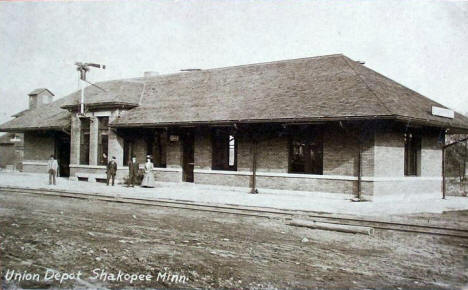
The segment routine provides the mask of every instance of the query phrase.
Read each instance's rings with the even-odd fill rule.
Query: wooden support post
[[[258,193],[258,191],[256,187],[256,167],[257,159],[256,161],[257,155],[257,141],[256,136],[253,136],[252,141],[252,182],[251,193],[254,194]]]
[[[361,128],[359,132],[358,143],[358,170],[357,175],[358,179],[357,190],[357,199],[360,200],[361,198],[362,184],[361,186],[362,180],[362,139]]]
[[[445,174],[446,176],[445,167],[445,152],[446,146],[443,146],[442,149],[442,190],[443,196],[442,194],[442,199],[445,199],[446,197],[446,187],[445,185],[446,181]]]

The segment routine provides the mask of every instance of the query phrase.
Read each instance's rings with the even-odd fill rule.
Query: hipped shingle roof
[[[65,97],[46,105],[41,106],[35,109],[22,111],[18,117],[10,121],[0,125],[0,131],[8,131],[19,132],[31,130],[59,130],[68,129],[71,123],[70,112],[66,108],[73,108],[78,106],[81,94],[79,90]],[[109,104],[112,105],[119,104],[122,106],[129,106],[133,107],[137,105],[143,88],[143,83],[137,79],[125,79],[96,83],[99,87],[104,89],[104,91],[94,86],[89,86],[85,88],[85,104],[88,106],[96,106]]]
[[[127,105],[134,108],[122,113],[120,117],[109,125],[116,127],[161,126],[176,124],[181,125],[187,124],[259,122],[277,122],[360,119],[391,119],[447,128],[468,129],[468,118],[455,112],[455,119],[444,118],[432,115],[432,106],[445,107],[405,87],[342,55],[324,56],[280,61],[180,73],[143,78],[103,82],[96,84],[106,91],[90,85],[85,92],[85,104],[90,107]],[[68,127],[70,122],[69,113],[64,108],[75,109],[79,106],[80,92],[78,91],[45,107],[29,111],[17,118],[0,126],[0,131],[21,131],[30,129]]]
[[[410,120],[443,127],[468,128],[468,118],[458,114],[452,119],[432,116],[432,106],[445,107],[397,83],[342,55],[323,56],[198,71],[148,78],[141,105],[125,113],[110,125],[118,127],[145,126],[171,124],[239,122],[285,121],[386,118],[401,120]]]

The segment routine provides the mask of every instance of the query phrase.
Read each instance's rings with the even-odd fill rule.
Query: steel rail
[[[20,188],[0,186],[0,192],[2,191],[26,194],[40,194],[44,195],[104,201],[163,207],[219,213],[256,217],[269,218],[281,218],[290,219],[295,216],[300,216],[310,218],[316,221],[324,222],[332,224],[336,224],[356,226],[367,226],[382,230],[388,230],[413,233],[417,233],[464,238],[468,239],[468,229],[464,229],[427,225],[409,224],[398,222],[381,221],[355,218],[330,216],[311,211],[299,211],[273,210],[261,208],[252,208],[202,204],[195,204],[190,202],[173,200],[153,199],[118,197],[113,196],[71,192],[63,190],[37,189]]]

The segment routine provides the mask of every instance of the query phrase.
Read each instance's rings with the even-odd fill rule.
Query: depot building
[[[116,156],[119,167],[116,178],[123,180],[128,174],[127,162],[134,155],[142,165],[147,155],[151,155],[155,166],[154,174],[157,181],[170,182],[188,182],[255,189],[267,189],[346,194],[367,199],[374,197],[401,193],[441,195],[442,171],[442,145],[447,132],[468,133],[468,119],[343,55],[340,54],[204,70],[196,70],[166,75],[147,75],[143,77],[102,82],[84,89],[84,113],[80,109],[80,91],[51,102],[48,89],[29,96],[30,108],[0,126],[0,131],[24,133],[24,150],[23,171],[46,173],[47,160],[52,153],[58,158],[60,175],[80,180],[93,181],[105,179],[106,164],[111,156]]]

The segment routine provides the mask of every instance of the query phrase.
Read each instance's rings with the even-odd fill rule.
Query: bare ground
[[[4,288],[93,287],[233,287],[270,288],[300,287],[315,288],[381,288],[385,287],[418,288],[460,288],[468,283],[468,240],[464,239],[386,231],[376,231],[374,236],[357,235],[286,226],[282,219],[270,219],[118,203],[0,192],[0,264],[2,268],[2,284]],[[48,267],[63,273],[82,272],[81,280],[55,281],[5,281],[6,270],[43,274]],[[105,269],[108,273],[122,272],[154,275],[151,281],[121,282],[90,279],[95,268]],[[432,219],[450,224],[450,220],[455,219],[458,225],[468,225],[468,212],[451,212],[440,215],[421,215],[408,218],[421,220]],[[156,278],[158,272],[174,274],[188,278],[184,284]],[[303,242],[305,236],[309,241]]]

